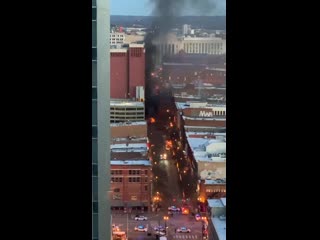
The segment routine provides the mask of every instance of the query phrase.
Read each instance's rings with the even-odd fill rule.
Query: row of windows
[[[111,57],[125,57],[126,55],[126,53],[111,53]]]
[[[117,182],[121,183],[123,182],[123,178],[121,177],[112,177],[111,179],[111,183],[117,183]],[[142,182],[143,180],[139,177],[129,177],[128,180],[128,182]],[[148,182],[148,178],[144,178],[144,182]]]
[[[112,177],[111,180],[112,184],[114,182],[122,182],[123,179],[119,177]]]
[[[124,117],[120,116],[110,116],[111,120],[119,120],[117,121],[123,120],[121,121],[126,120],[144,120],[144,115],[140,116],[141,115],[137,115],[135,116],[128,116]]]
[[[133,175],[138,174],[136,175],[140,174],[144,174],[143,173],[147,175],[148,174],[148,170],[144,170],[144,173],[142,169],[141,171],[139,170],[129,170],[129,175]]]
[[[214,111],[214,115],[219,115],[217,116],[221,115],[225,115],[227,113],[224,111]]]
[[[140,177],[129,177],[129,182],[140,182]]]
[[[128,111],[138,111],[136,110],[144,111],[144,108],[137,108],[139,107],[135,108],[118,108],[112,107],[109,109],[116,111],[125,111],[123,110]]]
[[[111,170],[111,175],[122,175],[122,170]]]
[[[141,57],[142,53],[142,48],[130,48],[130,53],[131,51],[130,56],[137,57]]]
[[[215,190],[210,189],[206,189],[206,192],[226,192],[226,190],[224,189],[213,189]]]
[[[111,112],[111,114],[116,115],[139,115],[144,114],[144,112],[138,113],[140,112]]]

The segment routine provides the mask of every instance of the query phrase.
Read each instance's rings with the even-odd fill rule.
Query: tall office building
[[[109,32],[110,25],[109,4],[109,0],[92,0],[92,240],[107,240],[111,239],[111,231],[110,206],[108,194],[110,187],[110,177],[108,173],[110,170],[110,118],[108,113],[110,110],[109,102],[110,96],[110,77]]]

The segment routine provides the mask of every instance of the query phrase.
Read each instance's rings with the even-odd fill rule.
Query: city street
[[[128,240],[156,239],[154,227],[159,226],[167,227],[166,235],[168,240],[173,239],[202,239],[202,221],[195,221],[194,212],[195,200],[193,196],[195,192],[195,179],[192,178],[189,171],[183,171],[188,164],[175,128],[171,123],[174,116],[174,107],[169,89],[160,86],[159,91],[159,95],[155,96],[152,106],[152,117],[156,120],[152,122],[148,121],[148,136],[150,147],[149,152],[152,164],[153,179],[152,190],[153,208],[151,211],[142,213],[134,210],[130,213],[118,212],[113,212],[112,220],[113,224],[117,225],[121,230],[126,232]],[[189,214],[184,215],[180,212],[169,214],[168,209],[171,205],[178,207],[187,206],[190,210]],[[133,218],[138,214],[149,218],[144,221],[137,221]],[[192,230],[190,233],[180,233],[175,230],[182,227]],[[147,228],[147,232],[138,232],[133,229],[141,225]],[[167,148],[166,144],[166,140],[172,140],[172,146]],[[149,120],[151,116],[147,116]]]

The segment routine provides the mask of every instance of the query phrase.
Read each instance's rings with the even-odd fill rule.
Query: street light
[[[163,218],[165,222],[165,235],[167,232],[167,227],[166,223],[169,219],[169,217],[168,216],[164,216]]]

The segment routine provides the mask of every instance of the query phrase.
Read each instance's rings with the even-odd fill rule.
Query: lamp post
[[[164,216],[163,218],[165,223],[165,233],[167,236],[167,227],[166,223],[169,219],[169,217],[168,216]]]

